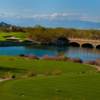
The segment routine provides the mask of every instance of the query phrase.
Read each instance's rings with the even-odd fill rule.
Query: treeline
[[[30,28],[25,28],[24,31],[28,33],[29,33],[28,37],[34,40],[45,42],[54,40],[55,39],[60,37],[71,38],[81,38],[90,39],[94,39],[98,40],[96,39],[100,40],[100,30],[88,30],[74,29],[60,28],[47,28],[40,26],[36,26],[38,27]]]
[[[21,27],[14,25],[8,24],[4,22],[0,22],[0,32],[24,32],[24,28],[22,27]]]
[[[48,28],[40,26],[39,25],[34,27],[23,27],[15,26],[8,24],[2,22],[1,24],[0,22],[0,31],[7,32],[22,32],[23,34],[26,33],[27,33],[27,35],[25,34],[26,36],[27,37],[34,40],[44,42],[52,41],[53,40],[60,37],[71,38],[78,38],[93,39],[100,40],[100,30],[94,30],[90,29],[88,30],[82,29],[84,30],[80,29],[75,29],[59,28]]]

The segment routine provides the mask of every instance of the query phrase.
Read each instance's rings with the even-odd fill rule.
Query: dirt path
[[[100,71],[100,66],[93,66],[98,70],[96,71]]]
[[[89,65],[94,68],[98,71],[100,72],[100,66],[94,65]]]
[[[100,66],[98,65],[99,66],[95,65],[86,64],[84,65],[88,65],[94,68],[98,71],[100,72]]]

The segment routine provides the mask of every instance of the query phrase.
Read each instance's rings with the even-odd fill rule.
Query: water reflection
[[[99,59],[100,57],[100,50],[94,49],[80,48],[69,48],[69,50],[64,54],[66,55],[73,58],[80,58],[84,60],[92,60]]]
[[[81,58],[83,60],[93,60],[100,59],[100,50],[96,49],[82,48],[75,47],[77,48],[73,47],[58,47],[50,46],[52,47],[48,46],[50,47],[46,46],[40,46],[38,47],[27,47],[28,49],[32,49],[37,48],[41,51],[42,50],[46,52],[42,53],[44,52],[40,52],[44,55],[45,54],[51,55],[49,56],[56,55],[62,55],[73,58]],[[48,53],[45,51],[50,51]]]
[[[52,47],[48,46],[29,46],[27,47],[22,46],[18,47],[0,47],[0,55],[14,55],[25,54],[29,55],[30,54],[36,55],[40,57],[46,55],[53,56],[58,55],[62,55],[73,58],[81,58],[83,60],[93,60],[100,59],[100,50],[94,49],[89,49],[70,47],[62,47],[58,48],[60,47],[50,46]]]

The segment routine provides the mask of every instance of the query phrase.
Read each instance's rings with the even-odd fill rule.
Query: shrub
[[[3,77],[5,79],[15,79],[16,77],[13,73],[9,72],[6,72]]]
[[[52,75],[61,75],[62,73],[62,71],[58,69],[52,71]]]
[[[28,77],[32,77],[37,76],[37,73],[33,71],[29,71],[27,75]]]
[[[49,76],[53,74],[49,71],[46,71],[45,74],[47,76]]]

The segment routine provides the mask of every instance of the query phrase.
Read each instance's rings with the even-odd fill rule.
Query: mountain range
[[[23,20],[19,21],[16,21],[16,25],[13,20],[13,22],[2,22],[1,20],[0,24],[0,28],[2,26],[7,26],[7,27],[15,25],[20,26],[26,26],[24,27],[30,26],[41,25],[47,27],[59,27],[72,28],[87,29],[100,29],[100,23],[98,22],[91,22],[87,21],[73,20],[59,20],[61,21],[56,20],[52,21],[54,20]],[[8,23],[10,24],[7,24]]]

